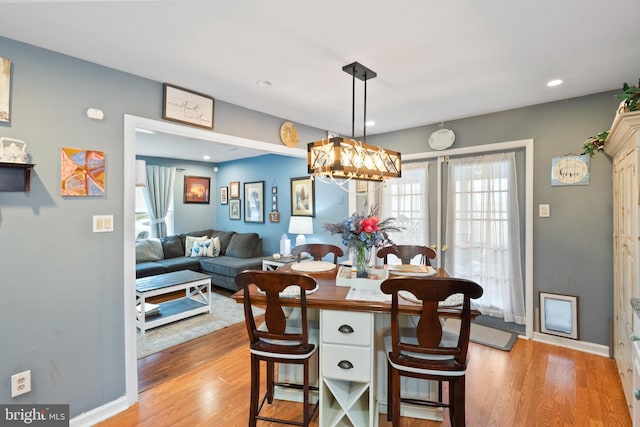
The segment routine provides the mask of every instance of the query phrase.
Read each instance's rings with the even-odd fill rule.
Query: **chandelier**
[[[389,178],[401,177],[401,156],[399,152],[366,144],[366,94],[367,80],[376,77],[376,73],[357,62],[343,66],[343,70],[352,76],[352,138],[334,137],[308,143],[308,172],[318,177],[328,177],[333,183],[337,179],[349,181],[350,179],[372,181],[382,181]],[[354,135],[355,109],[355,78],[364,81],[364,123],[363,142],[356,141]]]

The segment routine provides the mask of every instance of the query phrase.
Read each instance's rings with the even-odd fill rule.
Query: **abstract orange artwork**
[[[103,196],[105,187],[104,185],[105,177],[105,154],[101,151],[88,150],[63,147],[61,151],[61,196]]]

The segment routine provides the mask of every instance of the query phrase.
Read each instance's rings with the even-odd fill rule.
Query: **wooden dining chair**
[[[318,363],[318,357],[313,358],[318,347],[319,337],[318,327],[309,327],[307,318],[306,291],[314,289],[316,285],[316,280],[307,275],[269,271],[247,270],[236,276],[236,284],[243,289],[245,320],[250,342],[251,364],[251,381],[249,426],[256,426],[257,420],[304,426],[308,426],[318,408],[318,401],[310,407],[310,391],[317,391],[318,387],[310,385],[310,362]],[[275,386],[294,388],[303,390],[303,421],[279,419],[260,415],[265,402],[272,405]],[[303,384],[278,383],[274,379],[274,368],[276,363],[303,365]],[[283,305],[281,293],[284,289],[291,286],[298,287],[300,298],[288,299],[288,303],[299,302],[300,316],[287,317]],[[265,322],[257,327],[253,313],[252,306],[255,302],[256,295],[260,295],[262,304],[266,301]],[[266,390],[260,402],[260,361],[266,362]],[[260,292],[251,293],[251,285],[255,285]]]
[[[402,264],[410,264],[411,261],[415,256],[420,255],[420,264],[430,266],[431,264],[430,260],[436,258],[436,252],[432,249],[426,246],[414,245],[395,245],[391,246],[387,246],[382,248],[377,251],[377,258],[384,258],[383,263],[388,264],[388,255],[392,254],[401,259]]]
[[[300,262],[303,253],[309,253],[314,260],[317,261],[322,260],[325,256],[329,254],[333,254],[333,263],[337,265],[337,259],[345,254],[342,249],[338,246],[330,244],[306,244],[302,245],[299,245],[293,248],[292,252],[292,256],[297,257]]]
[[[385,280],[381,285],[381,292],[392,295],[391,322],[390,334],[385,335],[384,342],[387,355],[388,379],[387,402],[387,418],[395,427],[400,425],[400,402],[448,408],[451,427],[460,427],[465,425],[465,379],[471,320],[470,300],[482,297],[483,289],[476,283],[469,280],[453,278],[429,277],[427,278],[397,278]],[[402,399],[400,391],[400,377],[408,377],[448,383],[448,398],[446,403],[439,392],[438,399]],[[409,292],[423,304],[416,327],[409,329],[400,327],[401,323],[399,305],[402,292]],[[460,326],[457,334],[443,334],[441,318],[443,316],[460,318]],[[439,308],[439,304],[452,294],[463,294],[463,302],[461,307],[451,308]]]

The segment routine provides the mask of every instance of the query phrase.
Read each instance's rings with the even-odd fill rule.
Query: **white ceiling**
[[[315,2],[296,0],[140,0],[68,0],[0,1],[0,35],[42,47],[158,81],[171,83],[241,106],[314,127],[351,135],[352,79],[341,68],[356,60],[379,74],[367,84],[367,117],[377,123],[367,130],[368,135],[451,120],[621,88],[623,82],[636,83],[640,75],[640,34],[634,17],[640,16],[640,0],[591,1],[577,0],[540,0],[525,3],[511,0],[463,0],[446,2],[439,0],[324,0]],[[356,134],[362,134],[362,81],[356,80]],[[565,80],[562,86],[547,88],[546,81],[557,78]],[[260,79],[273,82],[269,88],[257,84]]]

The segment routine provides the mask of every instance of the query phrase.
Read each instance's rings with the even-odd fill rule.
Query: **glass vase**
[[[357,245],[354,249],[354,262],[356,269],[356,273],[358,278],[368,278],[368,269],[370,261],[371,252],[371,248],[367,248],[366,246],[362,245]]]

